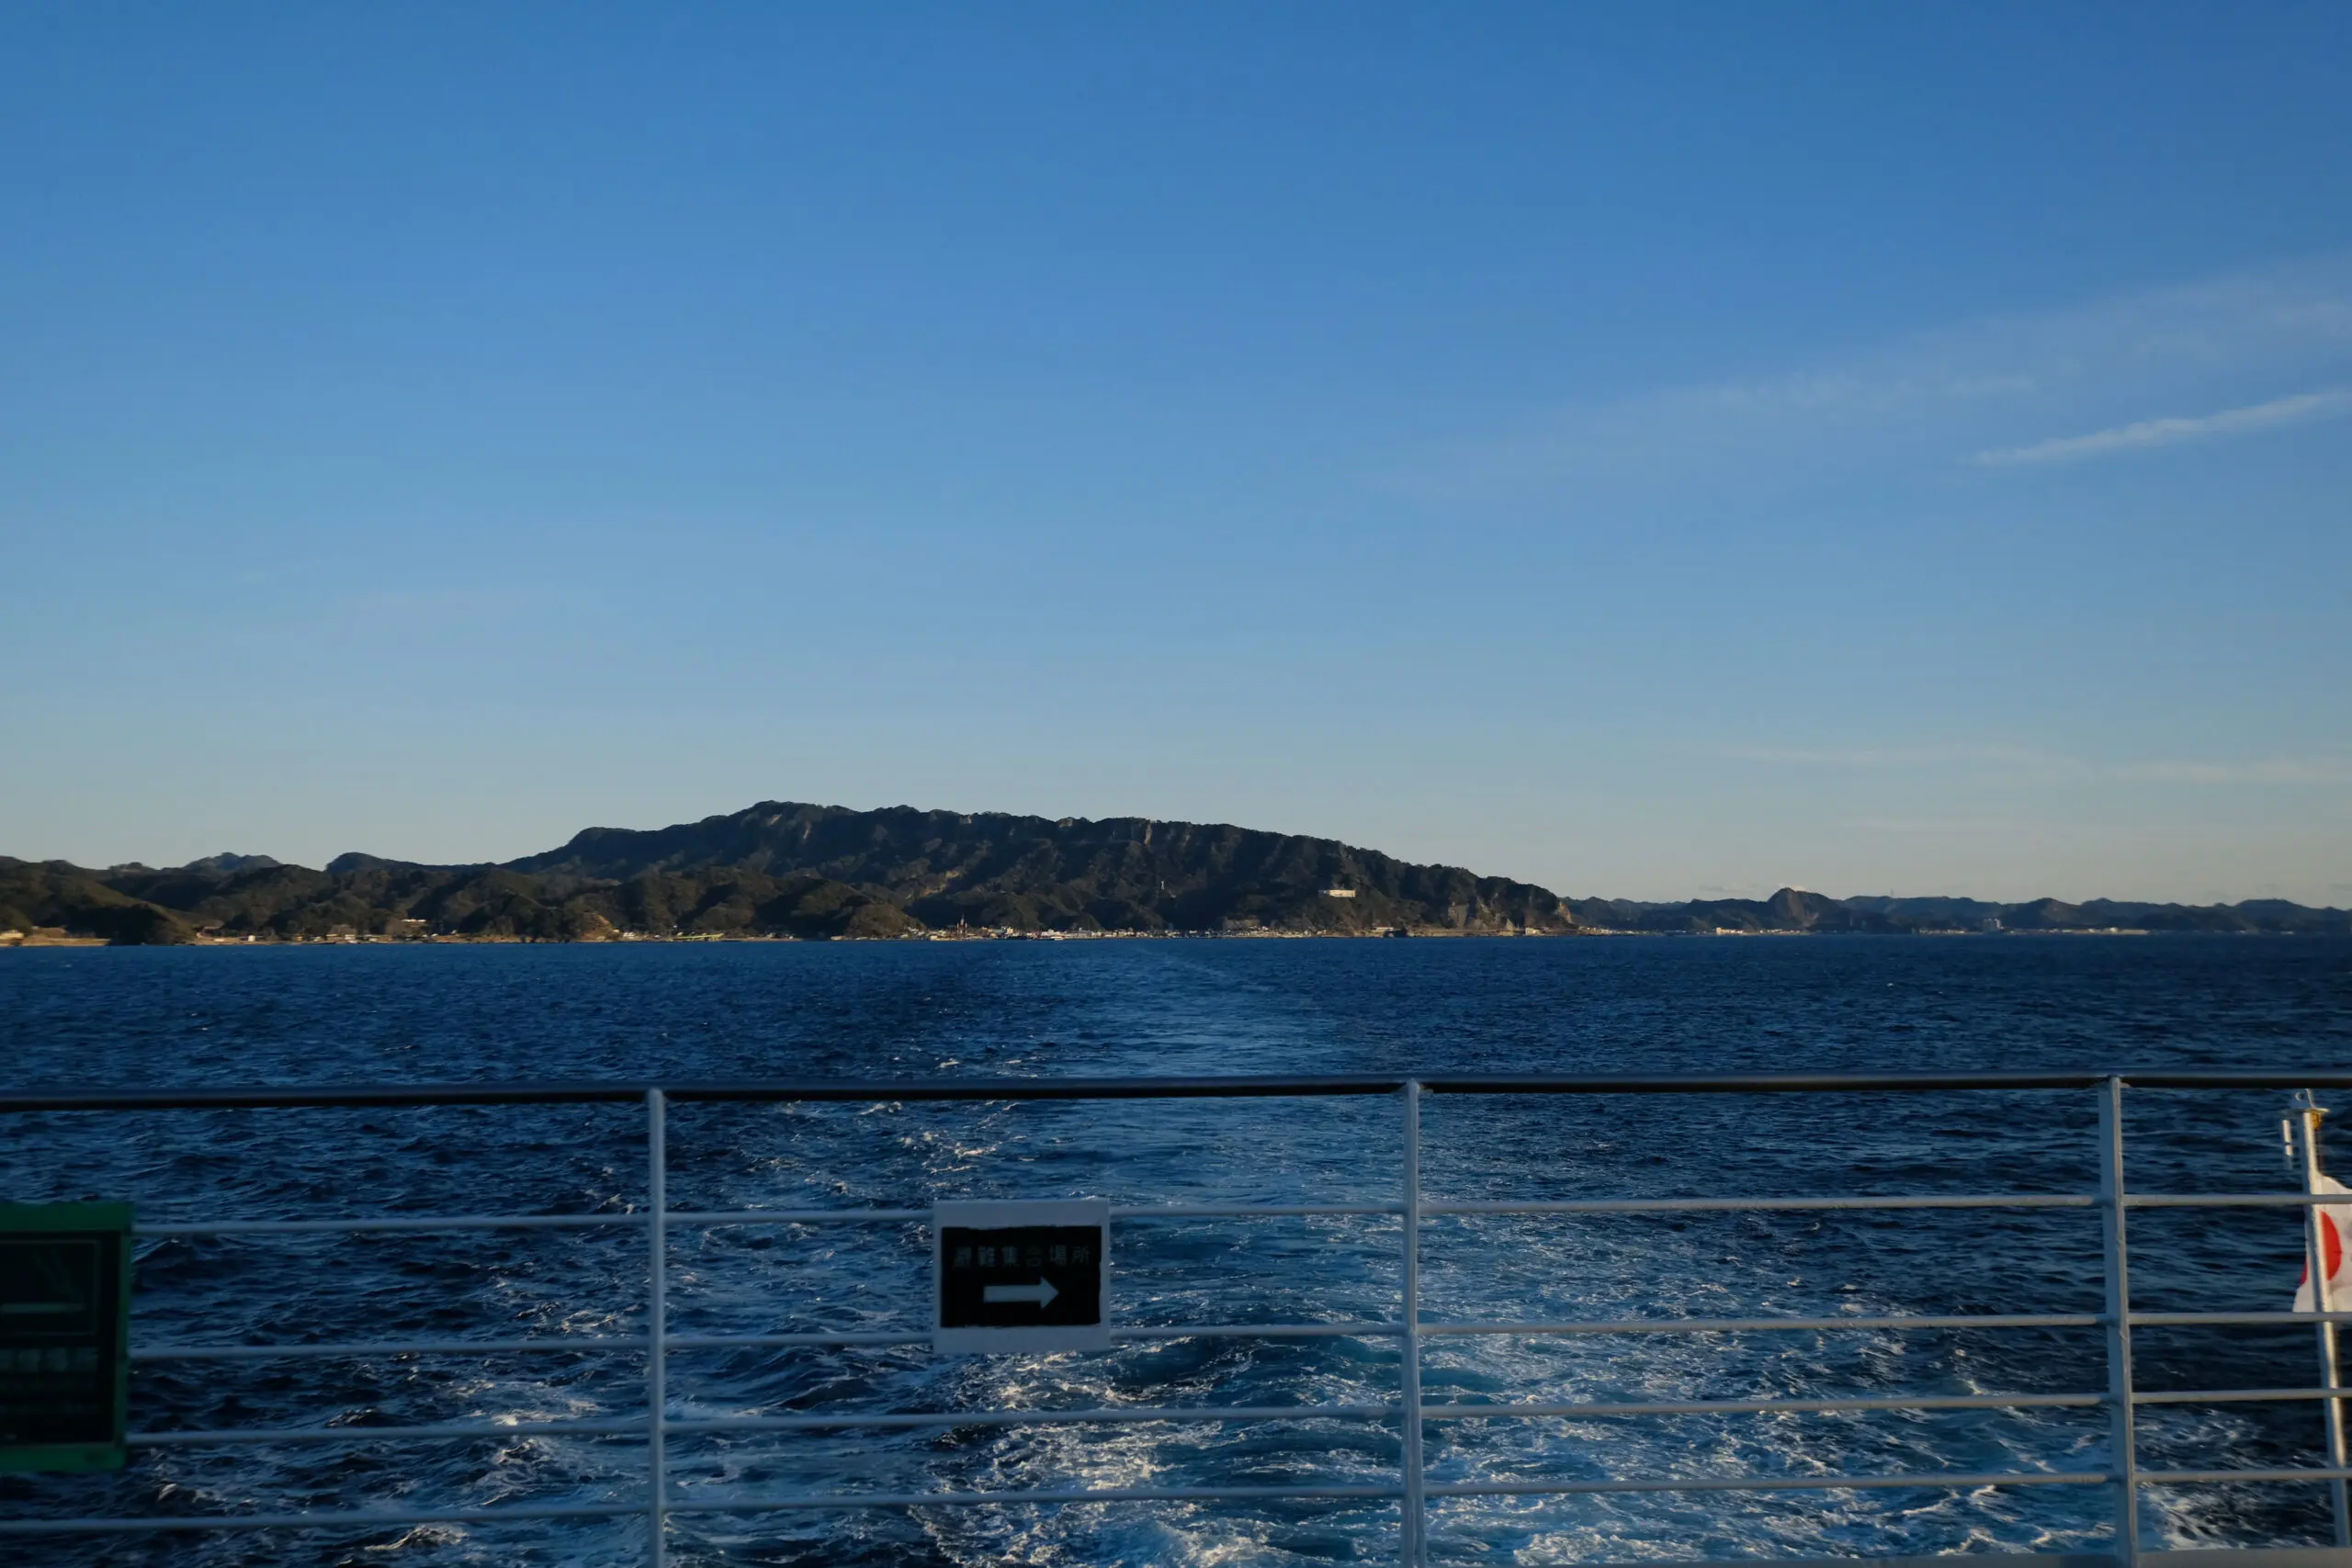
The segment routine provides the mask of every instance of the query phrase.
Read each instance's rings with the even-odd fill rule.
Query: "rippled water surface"
[[[841,1077],[2352,1065],[2352,943],[2078,938],[657,945],[42,951],[0,953],[0,1069],[13,1084],[134,1085]],[[669,1202],[676,1210],[925,1206],[940,1196],[1104,1196],[1118,1203],[1389,1203],[1400,1190],[1401,1105],[1384,1100],[672,1108]],[[2022,1210],[1436,1217],[1424,1235],[1424,1317],[1431,1323],[2097,1312],[2101,1241],[2090,1211]],[[1428,1098],[1423,1185],[1431,1200],[2088,1191],[2094,1184],[2094,1097],[2075,1091],[1930,1096]],[[0,1148],[0,1197],[133,1199],[147,1223],[442,1213],[628,1213],[647,1194],[642,1111],[585,1107],[13,1116]],[[613,1228],[148,1240],[140,1247],[135,1345],[588,1337],[642,1329],[643,1233]],[[1309,1420],[727,1433],[673,1438],[670,1467],[681,1500],[1001,1488],[1394,1483],[1400,1441],[1395,1421]],[[679,1349],[670,1365],[670,1416],[1396,1402],[1393,1337],[1140,1339],[1105,1355],[939,1359],[920,1346]],[[2099,1391],[2107,1372],[2098,1329],[1431,1337],[1422,1376],[1427,1401],[1627,1402]],[[1430,1557],[1463,1563],[2103,1547],[2112,1507],[2104,1487],[1644,1493],[1433,1500]],[[2109,1429],[2099,1409],[1435,1419],[1425,1428],[1433,1483],[2104,1468]],[[678,1563],[1291,1563],[1396,1560],[1394,1501],[1331,1499],[676,1515],[670,1540]],[[639,1495],[646,1452],[638,1438],[517,1434],[495,1439],[151,1446],[118,1478],[0,1478],[6,1517],[599,1503]],[[130,1418],[141,1432],[641,1418],[642,1354],[589,1353],[141,1363]],[[1122,1220],[1114,1239],[1114,1314],[1125,1325],[1383,1322],[1401,1311],[1394,1217]],[[922,1333],[928,1235],[896,1224],[679,1227],[669,1249],[673,1334]],[[634,1517],[329,1532],[143,1536],[39,1546],[42,1563],[625,1564],[644,1560],[644,1523]],[[2273,1310],[2291,1295],[2301,1248],[2293,1213],[2178,1210],[2133,1215],[2133,1304],[2148,1310]],[[2152,1190],[2284,1190],[2277,1094],[2141,1093],[2128,1106],[2132,1185]],[[2317,1463],[2312,1404],[2153,1405],[2143,1415],[2141,1463],[2171,1469]],[[2325,1539],[2319,1487],[2237,1485],[2152,1490],[2142,1517],[2153,1544],[2278,1544]],[[2315,1378],[2311,1330],[2142,1330],[2142,1388],[2305,1387]]]

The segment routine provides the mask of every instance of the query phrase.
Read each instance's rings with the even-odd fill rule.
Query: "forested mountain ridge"
[[[741,812],[651,831],[588,829],[562,848],[510,863],[515,871],[616,880],[652,873],[704,874],[718,867],[819,874],[888,899],[933,928],[970,927],[1078,931],[1245,930],[1268,928],[1350,931],[1402,926],[1469,931],[1566,930],[1569,922],[1556,896],[1531,885],[1450,867],[1413,864],[1334,840],[1241,829],[1131,818],[1093,820],[890,808],[866,811],[768,801]]]
[[[2114,929],[2287,933],[2352,933],[2352,914],[2268,900],[2208,908],[2118,902],[1999,904],[1962,898],[1833,897],[1786,887],[1767,899],[1694,900],[1677,904],[1562,898],[1535,885],[1409,862],[1327,839],[1133,817],[1097,820],[765,802],[739,812],[650,830],[589,828],[558,849],[500,864],[432,866],[347,853],[319,871],[256,855],[216,855],[173,869],[125,865],[101,870],[0,858],[0,940],[45,930],[119,942],[364,938],[590,941],[634,937],[876,938],[962,931],[1486,934],[1603,932],[1909,932],[1943,930],[2072,931]]]
[[[585,941],[623,936],[784,936],[807,938],[898,936],[922,929],[897,906],[814,875],[771,877],[740,871],[683,876],[650,874],[619,882],[531,875],[495,866],[435,867],[345,856],[325,872],[288,864],[199,877],[182,870],[92,872],[57,863],[34,865],[0,858],[0,931],[50,928],[132,943],[220,939],[322,940],[343,937],[461,937],[490,940]]]

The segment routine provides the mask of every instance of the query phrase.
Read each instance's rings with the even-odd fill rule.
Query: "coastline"
[[[2144,928],[2111,927],[1986,931],[1960,929],[1867,932],[1787,930],[1673,931],[1586,928],[1560,931],[1377,930],[1362,931],[1263,929],[1242,931],[924,931],[888,936],[807,937],[765,933],[622,933],[569,938],[447,933],[223,937],[202,935],[176,943],[124,943],[53,930],[0,932],[0,951],[158,945],[206,948],[476,945],[604,946],[653,944],[918,943],[1015,942],[1312,941],[1369,942],[1408,938],[1418,941],[1608,939],[1662,941],[1865,937],[2007,939],[2211,936],[2290,938],[2320,933],[2245,931],[2162,931]]]

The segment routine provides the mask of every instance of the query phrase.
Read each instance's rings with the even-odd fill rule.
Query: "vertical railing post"
[[[646,1394],[648,1412],[649,1529],[648,1562],[651,1568],[662,1568],[666,1561],[665,1518],[666,1493],[665,1414],[666,1406],[666,1100],[659,1088],[647,1090],[649,1190],[648,1233],[649,1287]]]
[[[2111,1076],[2098,1088],[2099,1192],[2104,1249],[2104,1313],[2109,1378],[2108,1396],[2116,1490],[2116,1557],[2124,1568],[2135,1568],[2139,1558],[2138,1487],[2123,1148],[2122,1079]]]
[[[1401,1412],[1403,1489],[1401,1559],[1406,1568],[1421,1568],[1425,1554],[1424,1484],[1419,1353],[1419,1254],[1421,1223],[1419,1103],[1421,1086],[1417,1080],[1404,1084],[1403,1327],[1401,1345]]]
[[[2326,1220],[2315,1203],[2305,1208],[2307,1270],[2312,1288],[2312,1308],[2323,1315],[2337,1310],[2333,1298],[2324,1232]],[[2297,1111],[2302,1129],[2301,1158],[2303,1190],[2308,1196],[2323,1193],[2319,1136],[2321,1119],[2326,1113],[2306,1091]],[[2341,1472],[2347,1466],[2346,1427],[2341,1401],[2330,1397],[2323,1401],[2324,1438],[2329,1468]],[[2323,1388],[2333,1391],[2340,1387],[2337,1325],[2323,1320],[2317,1326],[2317,1347]],[[2352,1546],[2352,1507],[2347,1507],[2347,1483],[2339,1477],[2329,1482],[2335,1544],[2339,1547]]]

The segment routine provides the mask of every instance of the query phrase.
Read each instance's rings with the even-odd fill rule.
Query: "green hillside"
[[[130,864],[101,870],[0,858],[0,933],[56,932],[131,945],[213,940],[451,939],[573,942],[636,938],[888,938],[935,932],[1173,932],[1457,935],[1623,931],[1900,934],[1933,931],[2058,931],[2116,929],[2256,934],[2352,933],[2352,915],[2268,899],[2206,908],[2115,901],[2000,903],[1947,897],[1840,899],[1787,887],[1767,898],[1648,903],[1598,898],[1565,900],[1539,886],[1409,862],[1327,839],[1136,818],[1096,820],[768,802],[731,814],[652,830],[587,829],[559,849],[497,865],[433,866],[349,853],[317,870],[254,855],[218,855],[169,870]]]

